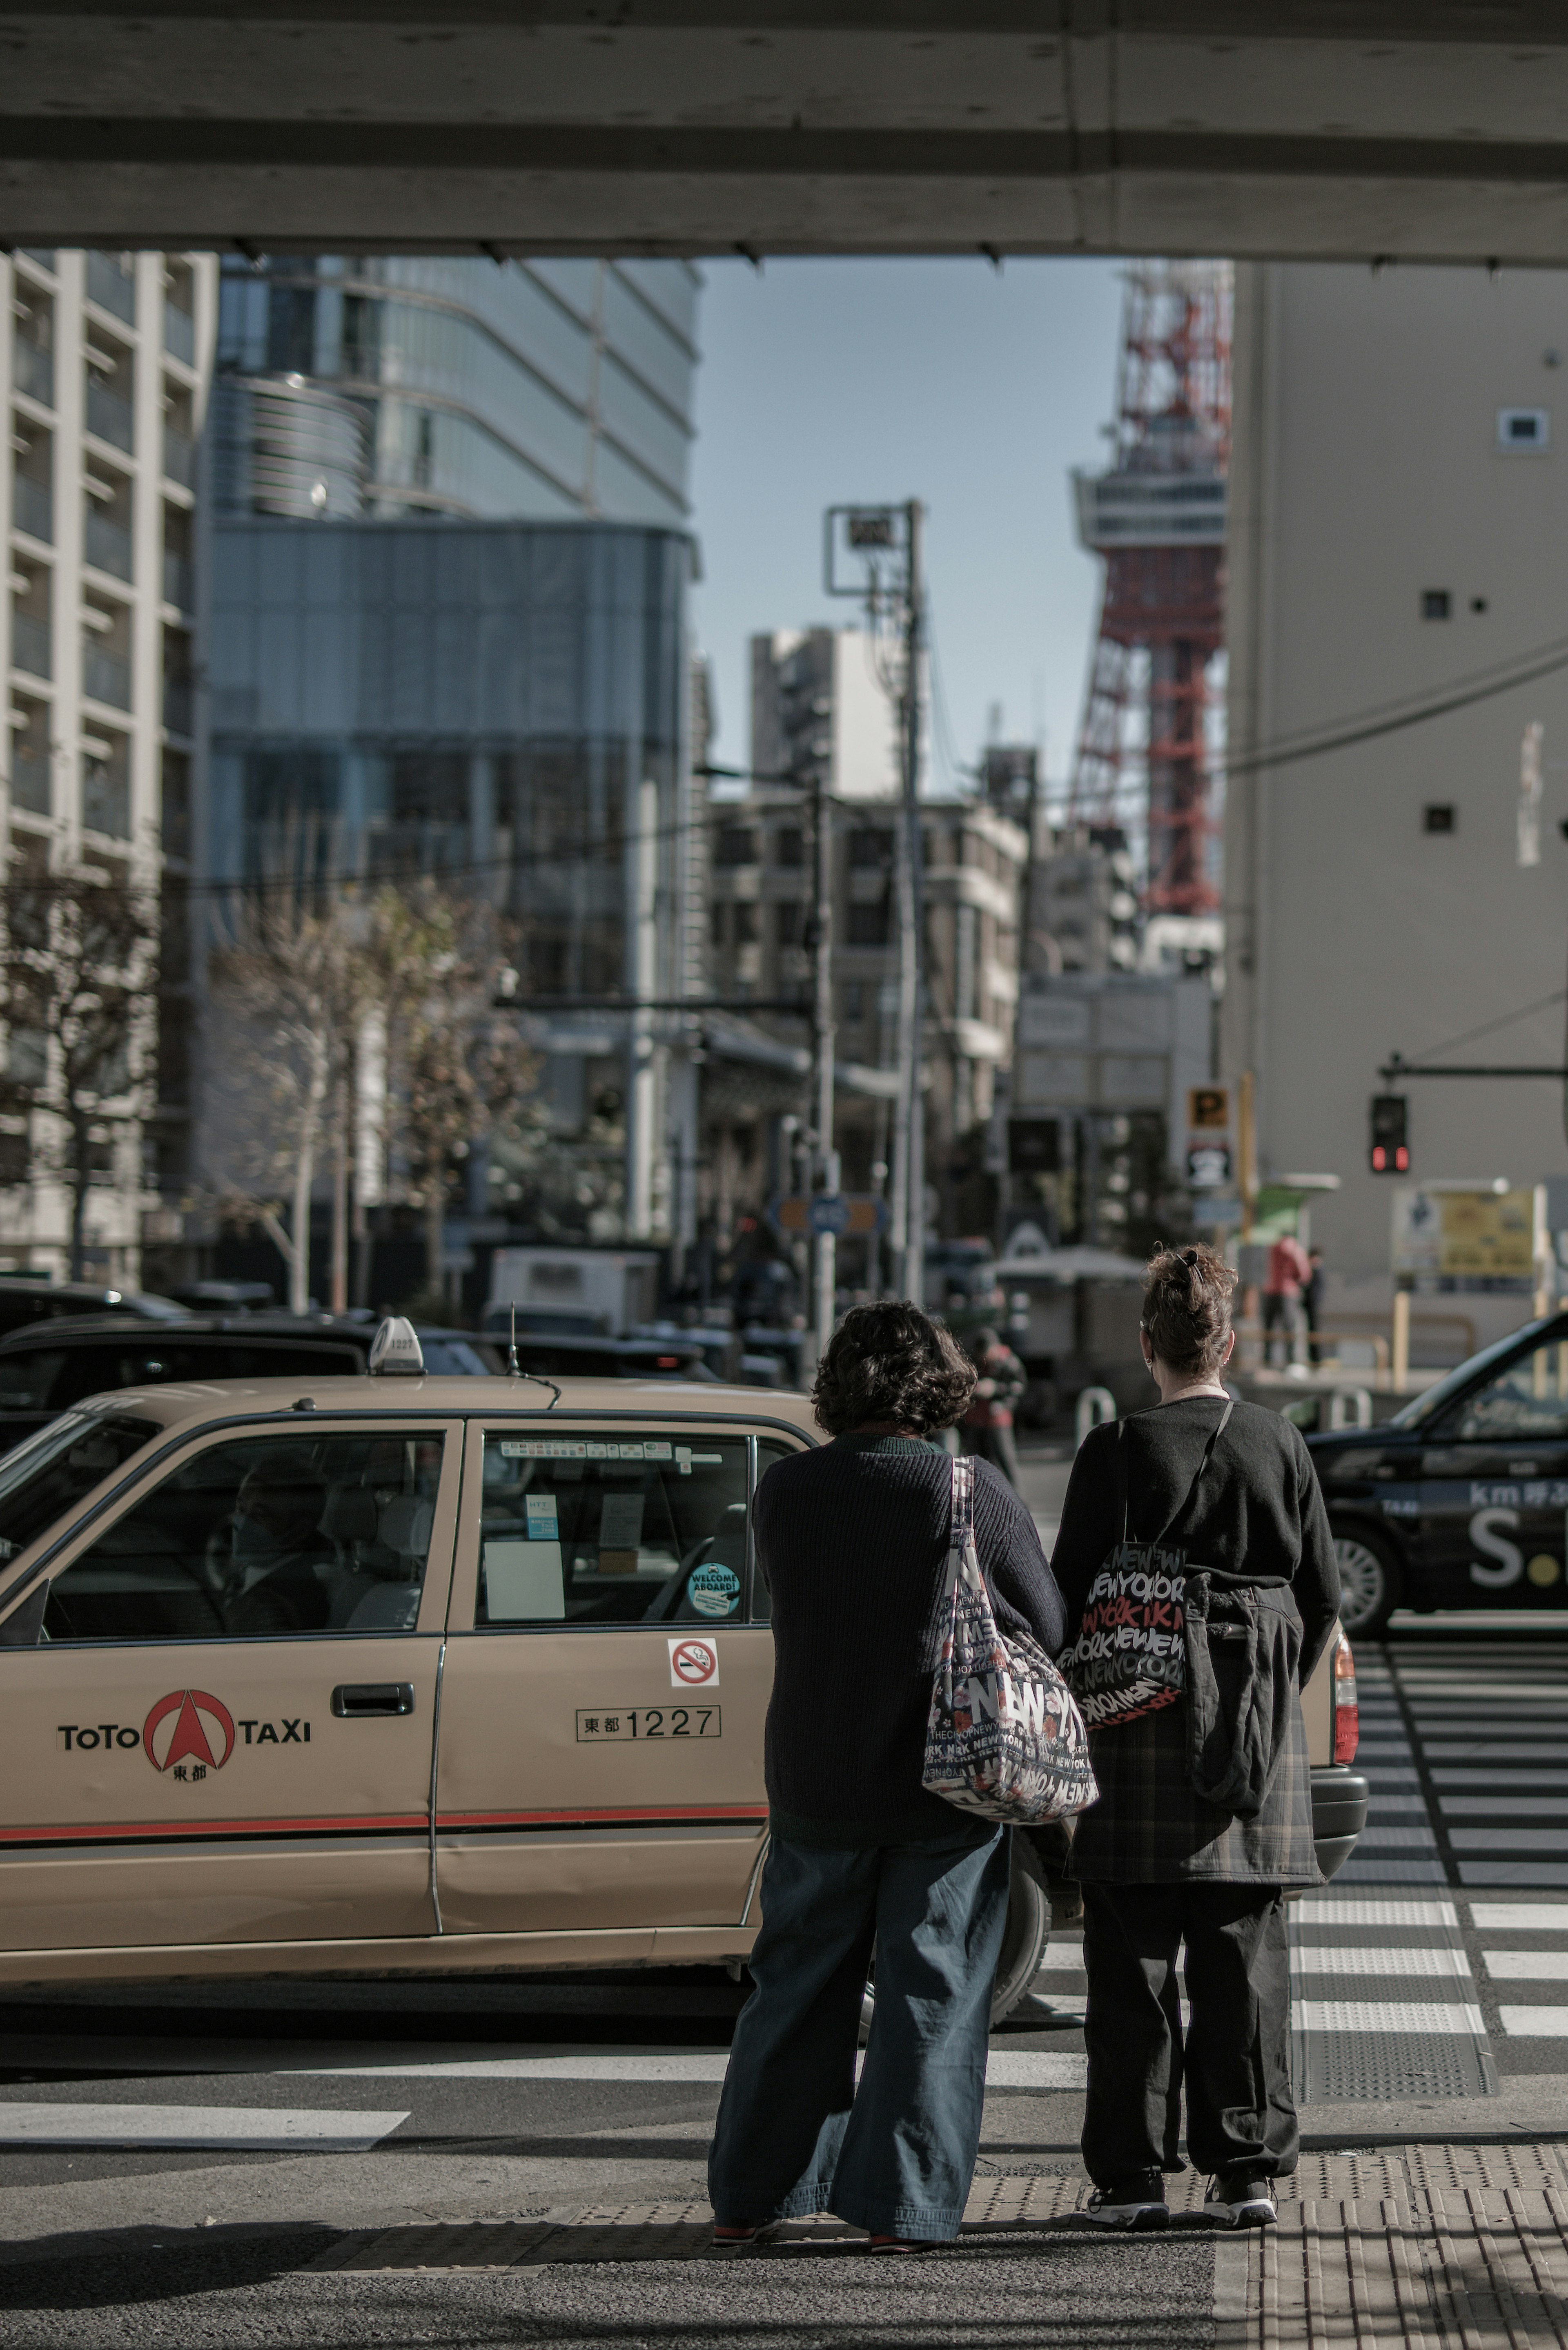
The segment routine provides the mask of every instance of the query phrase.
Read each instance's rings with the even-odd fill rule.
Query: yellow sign
[[[1394,1200],[1393,1270],[1396,1274],[1430,1274],[1451,1279],[1475,1278],[1530,1281],[1534,1271],[1535,1198],[1532,1189],[1460,1191],[1401,1185]]]
[[[1230,1128],[1230,1100],[1228,1088],[1216,1087],[1189,1089],[1189,1128],[1193,1132],[1226,1130]]]

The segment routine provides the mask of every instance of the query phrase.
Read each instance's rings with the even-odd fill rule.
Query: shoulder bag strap
[[[1116,1450],[1116,1504],[1114,1523],[1119,1523],[1119,1542],[1124,1545],[1128,1538],[1128,1497],[1127,1422],[1125,1418],[1118,1426]]]
[[[1183,1513],[1196,1497],[1205,1473],[1214,1454],[1220,1437],[1223,1432],[1234,1409],[1234,1399],[1228,1396],[1223,1412],[1207,1441],[1198,1470],[1185,1495],[1169,1515],[1160,1534],[1155,1540],[1156,1546],[1163,1543],[1177,1517]]]

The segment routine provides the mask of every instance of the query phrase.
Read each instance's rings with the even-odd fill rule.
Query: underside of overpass
[[[1568,263],[1568,7],[1560,0],[147,0],[133,9],[58,0],[0,20],[0,242],[12,244],[691,255],[812,253],[1183,254]]]

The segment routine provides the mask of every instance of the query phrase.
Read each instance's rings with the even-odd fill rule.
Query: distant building
[[[686,518],[698,276],[685,262],[545,259],[495,263],[472,257],[341,255],[223,260],[218,359],[216,489],[221,511],[332,517],[592,518],[680,528]]]
[[[0,394],[9,434],[9,460],[0,470],[0,521],[8,556],[9,591],[0,605],[0,671],[8,723],[0,752],[0,847],[14,875],[88,865],[179,894],[189,872],[194,712],[198,443],[205,422],[218,268],[210,255],[18,250],[0,261],[0,289],[9,329],[0,339]],[[88,1257],[96,1276],[130,1284],[140,1280],[144,1215],[155,1239],[160,1189],[178,1190],[184,1172],[190,1056],[181,914],[170,911],[161,1012],[161,1109],[149,1132],[125,1122],[106,1132],[101,1175],[88,1206]],[[66,1197],[41,1171],[29,1120],[0,1118],[0,1265],[66,1269]]]
[[[1027,963],[1032,970],[1093,973],[1135,969],[1139,960],[1139,918],[1136,869],[1125,834],[1116,826],[1082,824],[1045,831],[1033,864]]]
[[[705,1156],[725,1168],[725,1196],[760,1202],[782,1181],[778,1118],[803,1114],[814,969],[809,941],[815,889],[809,846],[809,803],[763,792],[711,805],[711,950],[714,993],[722,998],[798,999],[801,1017],[763,1009],[744,1024],[772,1062],[767,1086],[739,1117],[721,1095],[704,1093]],[[927,897],[927,1178],[941,1198],[953,1180],[954,1147],[991,1118],[997,1073],[1009,1063],[1018,985],[1018,914],[1028,835],[980,800],[922,800]],[[835,1136],[848,1191],[874,1191],[891,1156],[898,987],[896,866],[899,823],[896,802],[833,804],[833,931],[838,1084]]]
[[[753,787],[784,781],[805,785],[816,778],[835,795],[844,801],[896,797],[902,787],[902,756],[898,703],[876,672],[874,641],[861,630],[816,629],[753,636],[751,641],[751,761]]]
[[[214,392],[210,761],[201,795],[203,870],[209,879],[250,879],[309,848],[321,875],[432,874],[492,896],[518,924],[522,1000],[671,996],[690,985],[691,813],[687,500],[699,276],[685,262],[337,256],[223,263]],[[512,1238],[678,1237],[680,1182],[690,1201],[696,1143],[680,1122],[695,1115],[669,1021],[554,1004],[529,1014],[558,1141],[547,1188],[498,1148],[472,1159],[469,1217]]]
[[[1236,375],[1228,556],[1229,712],[1223,1075],[1256,1074],[1261,1172],[1334,1172],[1343,1187],[1311,1206],[1331,1282],[1327,1319],[1388,1314],[1392,1183],[1368,1170],[1368,1104],[1393,1050],[1418,1059],[1473,1035],[1460,1060],[1552,1066],[1563,1059],[1563,902],[1568,874],[1561,777],[1568,746],[1568,672],[1555,667],[1525,686],[1467,696],[1467,687],[1554,639],[1568,538],[1568,411],[1563,273],[1243,264],[1237,266]],[[1537,1082],[1423,1080],[1409,1085],[1412,1175],[1532,1183],[1567,1166],[1560,1087]],[[1417,1300],[1415,1343],[1432,1361],[1521,1318],[1519,1297]],[[1536,863],[1520,860],[1521,738],[1532,721],[1544,725],[1546,790]],[[1454,697],[1458,708],[1387,730],[1373,721]],[[1342,746],[1304,756],[1314,739],[1338,734]]]

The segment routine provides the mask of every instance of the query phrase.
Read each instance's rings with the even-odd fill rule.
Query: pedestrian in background
[[[1282,1363],[1288,1366],[1294,1357],[1294,1339],[1300,1326],[1302,1291],[1312,1272],[1307,1253],[1294,1235],[1285,1234],[1275,1241],[1269,1249],[1268,1275],[1262,1302],[1265,1367],[1273,1362],[1273,1340],[1271,1334],[1278,1327],[1283,1334]]]
[[[1309,1360],[1315,1367],[1324,1359],[1324,1351],[1318,1342],[1317,1334],[1321,1327],[1324,1276],[1322,1249],[1314,1246],[1308,1250],[1308,1274],[1302,1287],[1302,1305],[1306,1329],[1309,1335]]]
[[[1162,2227],[1168,2222],[1161,2174],[1184,2168],[1178,2148],[1185,2081],[1189,2153],[1210,2177],[1204,2210],[1226,2224],[1268,2224],[1275,2217],[1269,2182],[1295,2169],[1299,2140],[1289,2061],[1290,1991],[1283,1891],[1317,1885],[1308,1758],[1298,1695],[1332,1634],[1340,1598],[1334,1548],[1311,1458],[1298,1430],[1280,1414],[1230,1399],[1220,1377],[1233,1347],[1230,1302],[1236,1275],[1208,1248],[1191,1248],[1151,1261],[1141,1325],[1142,1352],[1160,1391],[1160,1405],[1089,1432],[1074,1465],[1052,1564],[1075,1638],[1092,1585],[1116,1546],[1129,1540],[1185,1555],[1185,1572],[1238,1578],[1254,1596],[1240,1606],[1300,1626],[1299,1661],[1285,1689],[1262,1686],[1260,1662],[1228,1697],[1241,1720],[1281,1724],[1256,1815],[1242,1817],[1195,1792],[1189,1696],[1090,1731],[1090,1753],[1101,1797],[1077,1822],[1071,1869],[1085,1889],[1088,2079],[1082,2150],[1096,2189],[1087,2216],[1110,2227]],[[1190,2022],[1184,2035],[1176,1960],[1183,1940]],[[1260,1632],[1251,1658],[1279,1658]],[[1185,1673],[1194,1671],[1189,1624]]]
[[[983,1327],[972,1334],[968,1349],[978,1374],[961,1432],[962,1452],[989,1461],[1016,1490],[1020,1481],[1013,1430],[1013,1412],[1028,1384],[1028,1376],[1022,1363],[994,1328]]]
[[[926,1791],[921,1781],[933,1679],[951,1612],[947,1570],[954,1471],[948,1453],[929,1440],[964,1414],[975,1376],[952,1337],[912,1304],[884,1303],[850,1309],[821,1357],[813,1399],[829,1444],[775,1463],[759,1483],[754,1508],[756,1557],[771,1594],[775,1666],[763,1752],[772,1837],[761,1885],[762,1924],[749,1966],[756,1986],[737,2023],[708,2167],[718,2249],[753,2244],[779,2220],[826,2210],[869,2232],[876,2251],[900,2251],[957,2234],[979,2149],[992,1991],[1009,1899],[1010,1832]],[[975,1544],[1000,1629],[1057,1651],[1065,1618],[1031,1516],[1002,1478],[982,1461],[972,1477]],[[854,2078],[862,2005],[875,1946],[875,2012],[858,2088]]]

